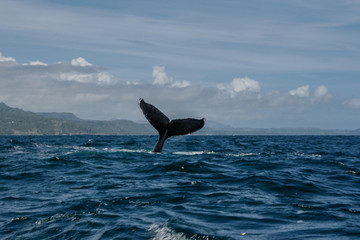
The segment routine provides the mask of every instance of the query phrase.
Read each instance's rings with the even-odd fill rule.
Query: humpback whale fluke
[[[171,120],[159,110],[154,106],[150,104],[145,102],[141,97],[138,104],[142,110],[144,115],[153,127],[158,131],[159,135],[159,140],[154,148],[153,152],[161,152],[164,143],[166,139],[172,136],[182,135],[191,133],[196,131],[200,129],[204,126],[205,122],[205,118],[199,120],[191,118],[183,119],[179,119]]]

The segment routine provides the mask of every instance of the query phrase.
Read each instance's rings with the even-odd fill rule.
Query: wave
[[[180,155],[202,155],[207,154],[209,155],[216,154],[216,152],[210,151],[191,151],[187,152],[183,151],[178,151],[180,152],[173,152],[173,154]]]
[[[268,153],[258,152],[237,152],[239,153],[216,151],[210,151],[206,150],[198,151],[179,151],[169,152],[165,151],[162,153],[155,153],[151,150],[147,149],[139,149],[117,148],[103,148],[105,149],[98,150],[98,152],[119,153],[134,153],[157,154],[180,155],[186,156],[207,155],[213,155],[229,157],[252,157],[264,155],[268,155]],[[321,159],[323,155],[319,154],[308,154],[300,152],[295,152],[291,153],[287,153],[287,157],[302,158],[317,159]],[[273,153],[269,155],[279,155],[279,153]]]
[[[111,153],[115,153],[119,152],[124,153],[146,153],[153,154],[155,153],[151,151],[146,149],[135,149],[119,148],[104,148],[103,151]]]
[[[183,233],[179,233],[172,229],[167,226],[165,225],[167,224],[160,225],[156,224],[152,224],[148,229],[149,231],[154,233],[152,240],[168,240],[172,239],[181,240],[187,240],[190,238],[186,238],[186,237]]]
[[[197,234],[193,234],[189,236],[183,232],[179,232],[173,229],[166,224],[168,223],[163,223],[165,224],[152,224],[147,230],[153,234],[153,236],[150,240],[201,240],[205,239],[210,240],[215,239],[215,237],[207,235]]]
[[[123,137],[101,136],[55,137],[12,137],[14,141],[7,137],[0,137],[0,203],[0,239],[109,239],[152,239],[157,240],[178,239],[183,240],[246,239],[291,239],[322,238],[333,239],[356,238],[360,232],[357,224],[360,214],[359,203],[359,138],[340,137],[328,140],[328,137],[215,137],[178,138],[168,144],[162,153],[152,153],[153,141],[156,137]]]

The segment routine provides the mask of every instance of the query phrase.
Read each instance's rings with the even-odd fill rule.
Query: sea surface
[[[151,153],[158,136],[0,136],[0,239],[172,239],[321,239],[360,239],[360,136],[195,136],[191,135],[170,138],[166,142],[162,153]]]

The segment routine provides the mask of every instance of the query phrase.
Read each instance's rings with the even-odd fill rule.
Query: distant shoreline
[[[138,123],[128,120],[111,120],[105,121],[97,120],[83,120],[71,113],[36,113],[16,108],[9,107],[4,103],[0,103],[0,136],[78,136],[82,135],[105,136],[145,136],[158,135],[155,129],[149,123]],[[223,125],[217,122],[207,121],[205,127],[192,135],[200,136],[355,136],[360,135],[360,129],[352,130],[326,129],[312,128],[235,128],[227,125]]]

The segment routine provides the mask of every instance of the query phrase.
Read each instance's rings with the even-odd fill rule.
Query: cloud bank
[[[260,80],[256,80],[249,77],[238,77],[213,84],[194,84],[189,81],[176,79],[168,75],[164,66],[154,65],[153,70],[149,69],[149,80],[121,80],[109,73],[106,69],[99,67],[80,57],[66,61],[54,63],[45,63],[38,61],[22,64],[18,63],[13,57],[3,56],[0,52],[0,101],[4,102],[13,107],[19,107],[29,111],[42,112],[56,111],[61,112],[72,112],[85,119],[128,119],[136,121],[145,122],[144,118],[138,108],[138,99],[142,97],[160,108],[171,118],[190,117],[204,117],[210,120],[233,125],[239,127],[308,127],[341,128],[338,122],[349,121],[348,128],[357,128],[357,117],[353,120],[345,116],[353,111],[360,111],[360,100],[355,98],[351,99],[338,99],[332,96],[326,85],[312,86],[308,84],[283,92],[279,91],[263,92]]]

